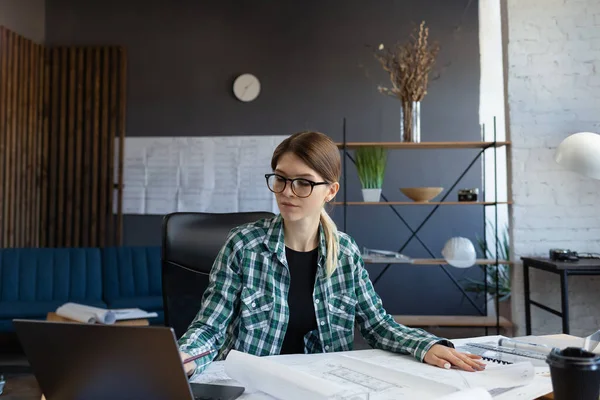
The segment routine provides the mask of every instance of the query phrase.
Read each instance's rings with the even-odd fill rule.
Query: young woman
[[[182,359],[210,351],[208,355],[184,365],[188,374],[202,372],[211,361],[225,358],[229,350],[233,349],[259,356],[295,353],[314,353],[352,350],[355,320],[364,337],[372,347],[413,356],[420,361],[443,368],[454,366],[467,371],[481,370],[485,367],[478,356],[457,352],[450,341],[433,336],[424,330],[409,328],[399,324],[385,311],[364,267],[359,248],[350,236],[338,230],[323,207],[337,195],[341,170],[340,153],[334,142],[324,134],[316,132],[301,132],[288,137],[275,149],[271,163],[273,173],[266,175],[268,188],[275,194],[280,214],[274,218],[243,225],[231,231],[212,268],[209,285],[205,292],[201,309],[179,342]]]

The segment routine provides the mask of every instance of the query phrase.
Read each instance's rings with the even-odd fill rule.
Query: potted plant
[[[465,291],[480,294],[485,294],[487,303],[488,315],[495,315],[495,297],[498,296],[498,301],[500,308],[500,314],[510,319],[510,303],[506,300],[510,300],[511,290],[510,264],[498,264],[498,274],[496,274],[496,264],[478,265],[484,272],[487,279],[487,292],[486,289],[486,281],[469,278],[466,278],[467,283],[464,287]],[[510,247],[508,234],[508,230],[506,227],[502,232],[501,237],[497,237],[498,243],[498,260],[505,261],[510,261]],[[477,237],[479,249],[484,258],[494,260],[496,259],[495,252],[495,244],[490,247],[486,240]]]
[[[370,146],[358,148],[355,153],[355,162],[362,188],[363,200],[366,202],[378,202],[380,198],[383,180],[385,172],[387,160],[387,151],[384,147]]]
[[[401,108],[400,124],[401,132],[400,140],[404,142],[420,142],[420,104],[427,92],[431,72],[435,63],[440,47],[437,42],[429,43],[429,28],[425,26],[425,20],[418,27],[410,36],[409,40],[405,44],[398,43],[395,47],[387,48],[381,43],[375,56],[383,68],[389,75],[391,85],[390,89],[379,85],[378,90],[383,94],[391,96],[400,100]]]

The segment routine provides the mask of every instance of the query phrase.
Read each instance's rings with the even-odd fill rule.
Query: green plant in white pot
[[[355,152],[355,162],[362,188],[363,200],[366,202],[378,202],[380,198],[387,160],[387,151],[384,147],[371,146],[367,147],[360,147]]]

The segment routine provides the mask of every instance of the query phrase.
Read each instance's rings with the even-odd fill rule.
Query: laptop
[[[234,400],[243,394],[244,387],[233,386],[189,383],[179,353],[173,328],[158,326],[138,326],[87,324],[15,319],[13,323],[18,337],[40,387],[47,400],[217,400]]]

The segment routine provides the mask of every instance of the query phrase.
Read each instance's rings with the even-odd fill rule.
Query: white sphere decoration
[[[442,254],[447,263],[458,268],[467,268],[473,266],[476,261],[476,251],[474,246],[469,239],[462,237],[453,237],[447,241],[442,251]]]

